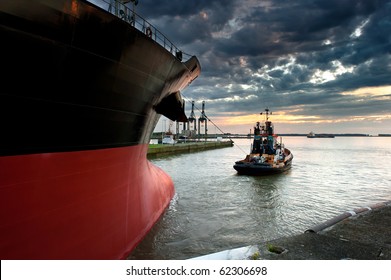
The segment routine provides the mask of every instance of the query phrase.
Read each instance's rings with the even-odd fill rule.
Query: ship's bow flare
[[[184,110],[184,102],[181,95],[180,91],[177,91],[170,93],[161,100],[154,108],[157,113],[163,115],[173,121],[183,122],[187,122],[188,120]],[[193,55],[190,59],[183,63],[186,69],[182,74],[182,78],[178,79],[179,84],[179,88],[182,89],[188,86],[194,80],[200,75],[201,71],[201,67],[198,58]]]
[[[184,108],[184,102],[179,91],[177,91],[177,92],[169,94],[167,97],[163,98],[161,102],[155,107],[156,112],[165,116],[171,120],[173,121],[186,122],[187,120],[186,113],[185,115]]]
[[[189,69],[191,78],[190,79],[189,83],[190,83],[194,80],[200,75],[201,71],[201,66],[197,57],[196,56],[192,56],[191,58],[184,63],[188,69]]]

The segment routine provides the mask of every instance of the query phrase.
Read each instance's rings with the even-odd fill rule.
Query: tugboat
[[[265,115],[265,122],[262,126],[259,121],[254,128],[254,138],[250,153],[242,160],[236,161],[233,167],[239,174],[256,176],[261,175],[267,175],[281,173],[291,168],[291,164],[293,159],[293,155],[289,149],[285,148],[281,136],[278,142],[278,135],[274,134],[274,126],[270,120],[269,122],[269,116],[273,113],[266,107],[265,112],[259,113]]]

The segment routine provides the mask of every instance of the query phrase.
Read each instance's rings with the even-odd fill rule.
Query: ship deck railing
[[[167,37],[148,21],[134,11],[134,7],[130,8],[124,4],[119,1],[113,0],[93,0],[95,1],[88,0],[92,3],[106,10],[121,19],[148,36],[180,60],[182,61],[182,59],[188,60],[192,55],[184,52],[174,45]]]

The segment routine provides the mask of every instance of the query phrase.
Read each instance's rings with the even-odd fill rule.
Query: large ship
[[[135,13],[135,2],[127,0],[118,1],[102,0],[1,0],[0,5],[0,57],[2,72],[0,80],[0,259],[125,259],[143,238],[164,212],[174,194],[174,185],[169,175],[148,161],[146,155],[151,134],[160,116],[165,114],[170,120],[186,121],[180,91],[187,87],[201,72],[198,59],[183,52],[147,21]]]

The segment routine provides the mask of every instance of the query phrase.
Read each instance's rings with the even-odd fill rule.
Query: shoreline
[[[172,155],[185,153],[189,153],[207,150],[213,149],[224,148],[233,146],[233,141],[228,141],[222,140],[224,141],[214,141],[192,142],[185,143],[167,144],[150,144],[148,150],[147,155],[148,159],[158,158],[159,157]]]
[[[304,231],[304,233],[292,236],[288,236],[268,241],[262,241],[257,244],[214,253],[193,258],[191,260],[243,260],[248,259],[271,260],[391,260],[391,237],[388,230],[391,226],[391,201],[389,201],[348,211]]]

